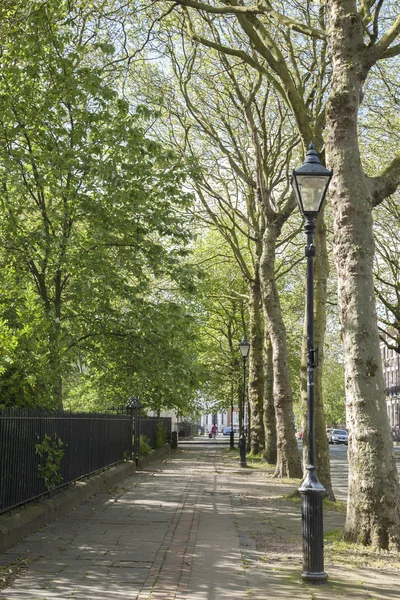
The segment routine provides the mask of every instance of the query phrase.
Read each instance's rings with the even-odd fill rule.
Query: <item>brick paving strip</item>
[[[201,496],[203,486],[197,482],[191,477],[188,481],[179,504],[166,535],[156,555],[153,565],[150,569],[144,585],[137,600],[147,600],[150,596],[152,600],[172,600],[176,598],[186,598],[196,540],[200,514],[196,507]]]
[[[239,541],[234,525],[230,493],[219,489],[217,471],[221,455],[220,451],[207,449],[179,452],[123,481],[107,493],[100,493],[61,518],[28,537],[0,557],[0,565],[21,557],[30,557],[32,561],[27,572],[16,579],[12,585],[0,592],[0,600],[197,600],[216,598],[246,598],[246,588]],[[237,569],[236,577],[229,574],[230,583],[226,585],[227,569]],[[216,591],[224,588],[228,591],[226,596]]]

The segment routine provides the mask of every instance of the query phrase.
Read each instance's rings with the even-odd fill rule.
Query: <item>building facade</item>
[[[238,408],[233,408],[233,416],[230,407],[228,410],[219,412],[208,413],[201,415],[199,424],[201,428],[203,433],[207,434],[207,433],[211,432],[211,428],[214,423],[216,423],[218,428],[218,432],[223,432],[224,427],[230,427],[232,421],[234,429],[239,427],[239,412]]]
[[[384,342],[381,342],[381,353],[383,366],[383,370],[386,392],[386,400],[387,412],[394,439],[400,440],[400,355],[392,349],[388,348]]]

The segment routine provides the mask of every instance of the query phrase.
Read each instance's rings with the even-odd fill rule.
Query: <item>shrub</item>
[[[140,456],[148,456],[152,453],[152,449],[149,442],[150,442],[149,438],[143,435],[141,435],[139,441],[139,452]]]
[[[155,447],[158,448],[163,447],[166,442],[166,433],[165,428],[162,422],[159,422],[157,426],[156,436]]]
[[[64,455],[63,444],[62,440],[59,438],[53,441],[49,435],[45,434],[43,441],[35,445],[36,453],[43,459],[43,463],[39,465],[38,469],[39,473],[44,479],[47,490],[50,490],[63,481],[63,477],[60,468],[61,461]]]

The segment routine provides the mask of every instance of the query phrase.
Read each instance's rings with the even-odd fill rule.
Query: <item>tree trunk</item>
[[[322,371],[324,356],[324,347],[326,324],[326,308],[327,282],[329,271],[329,264],[326,243],[326,228],[322,213],[318,218],[315,235],[316,254],[315,263],[314,292],[314,342],[319,351],[319,364],[314,373],[315,429],[315,458],[319,479],[326,489],[327,497],[331,500],[335,501],[331,480],[329,446],[326,431],[326,424],[323,404]],[[301,377],[301,389],[303,417],[302,421],[303,441],[303,468],[307,463],[307,451],[308,447],[307,428],[307,362],[306,351],[307,347],[306,324],[305,318],[305,325],[302,350]]]
[[[345,359],[345,380],[347,415],[347,423],[349,430],[349,494],[345,533],[346,539],[387,549],[391,540],[400,549],[400,490],[386,407],[373,283],[373,263],[374,243],[372,223],[372,197],[361,163],[358,142],[357,119],[364,74],[361,62],[363,39],[362,25],[356,14],[356,1],[328,0],[330,28],[329,42],[333,65],[332,86],[327,107],[327,145],[329,165],[334,171],[332,191],[334,218],[334,249],[338,275],[339,311],[342,325]]]
[[[261,315],[261,294],[259,274],[259,265],[256,265],[255,272],[255,278],[249,285],[249,341],[251,345],[251,349],[249,355],[249,370],[248,389],[250,409],[249,418],[249,433],[250,451],[254,454],[258,454],[264,446],[263,400],[263,331]]]
[[[59,410],[63,409],[62,371],[61,368],[60,345],[60,328],[58,323],[54,323],[54,316],[51,312],[47,317],[49,324],[49,360],[48,364],[49,374],[49,388],[55,407]]]
[[[274,272],[276,242],[280,232],[280,226],[275,222],[267,224],[263,237],[263,248],[260,265],[261,269],[263,309],[267,320],[267,324],[271,341],[273,358],[274,390],[274,401],[276,421],[277,443],[277,459],[275,477],[293,477],[300,478],[302,474],[301,463],[296,440],[291,386],[290,383],[286,334]]]
[[[62,275],[60,270],[57,269],[55,279],[55,293],[54,308],[55,312],[54,329],[55,333],[54,338],[54,354],[53,358],[54,362],[54,366],[55,392],[59,411],[63,409],[63,384],[61,358],[61,322],[62,288],[61,283]]]
[[[276,464],[277,460],[277,443],[276,424],[273,391],[273,365],[272,348],[268,331],[265,327],[264,338],[265,336],[264,351],[265,355],[264,390],[264,409],[263,416],[264,422],[265,442],[263,455],[263,459],[270,464]]]

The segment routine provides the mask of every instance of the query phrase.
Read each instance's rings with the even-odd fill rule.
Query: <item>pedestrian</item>
[[[212,434],[212,437],[215,439],[218,432],[218,428],[216,424],[217,423],[214,423],[211,430]]]

